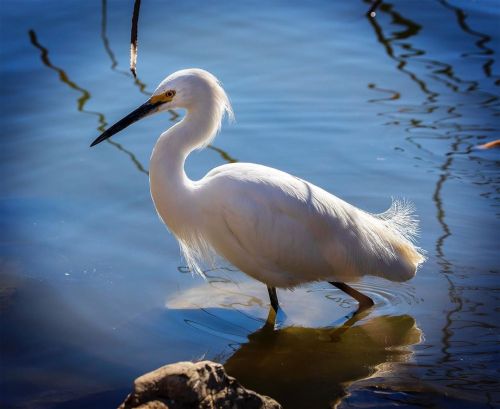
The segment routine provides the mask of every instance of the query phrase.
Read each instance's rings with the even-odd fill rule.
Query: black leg
[[[276,289],[275,287],[269,287],[270,286],[267,287],[270,299],[271,305],[275,312],[277,313],[277,312],[279,308],[279,304]]]
[[[279,304],[276,289],[275,287],[269,287],[270,286],[267,287],[271,304],[271,307],[269,311],[268,317],[266,321],[265,327],[271,330],[273,330],[275,326],[276,322],[276,319],[279,308]]]
[[[369,308],[373,306],[374,304],[373,300],[369,297],[363,294],[351,287],[344,283],[340,282],[331,282],[329,283],[346,293],[358,301],[358,308],[355,313],[356,314]]]

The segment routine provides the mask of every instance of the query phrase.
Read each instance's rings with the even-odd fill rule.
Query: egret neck
[[[216,133],[222,118],[222,113],[216,106],[216,102],[209,99],[210,103],[205,102],[197,104],[188,109],[184,119],[169,129],[160,136],[154,147],[150,161],[150,182],[151,194],[157,210],[162,219],[172,231],[179,233],[189,225],[193,218],[196,207],[194,197],[196,183],[188,178],[184,169],[185,160],[192,151],[205,145],[208,140]]]

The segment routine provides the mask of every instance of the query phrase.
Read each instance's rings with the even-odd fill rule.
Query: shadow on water
[[[471,98],[474,104],[493,117],[495,113],[494,109],[499,100],[497,96],[480,88],[479,81],[461,78],[452,65],[445,62],[425,58],[427,52],[414,46],[423,26],[396,11],[394,5],[384,2],[379,7],[380,14],[390,17],[389,28],[398,30],[392,32],[376,19],[368,19],[374,30],[377,39],[383,47],[388,57],[396,62],[396,68],[418,85],[425,99],[419,106],[403,106],[400,100],[400,91],[381,88],[369,83],[369,88],[390,95],[385,98],[373,99],[369,101],[395,107],[395,111],[380,113],[394,120],[385,125],[406,125],[406,140],[422,152],[424,157],[433,162],[439,173],[432,196],[436,209],[436,218],[442,231],[435,243],[435,253],[443,275],[448,284],[448,295],[452,307],[445,313],[445,323],[442,329],[441,348],[442,356],[440,362],[444,367],[446,380],[457,379],[449,383],[449,387],[462,387],[467,384],[475,385],[475,381],[461,377],[461,368],[456,366],[453,349],[460,341],[453,342],[455,320],[459,322],[464,319],[462,315],[483,304],[464,297],[455,277],[456,268],[446,255],[445,243],[453,234],[452,229],[447,221],[443,192],[445,184],[451,179],[455,178],[454,162],[458,155],[469,154],[478,141],[496,130],[482,124],[470,124],[461,104],[457,103],[453,105],[446,104],[446,93],[451,93],[455,100],[459,100],[458,96]],[[456,15],[459,29],[474,38],[477,52],[461,53],[462,58],[483,56],[482,71],[486,79],[495,79],[495,85],[499,85],[498,76],[493,75],[494,51],[486,45],[492,37],[473,29],[467,23],[467,15],[464,10],[445,1],[440,0],[439,4]],[[425,140],[444,140],[449,146],[443,156],[425,147]],[[494,179],[484,181],[485,177],[478,172],[467,175],[476,183],[480,183],[473,179],[481,178],[481,183],[495,185]],[[474,320],[474,325],[488,331],[489,326]],[[487,391],[487,400],[491,405],[491,397]],[[469,304],[469,309],[465,309],[465,304]]]
[[[227,372],[241,381],[243,385],[275,398],[286,408],[322,408],[331,407],[340,401],[347,393],[348,386],[353,382],[373,375],[379,367],[387,363],[404,362],[410,359],[412,354],[410,346],[420,343],[421,333],[412,317],[405,315],[377,317],[355,326],[349,327],[355,322],[349,322],[337,329],[290,327],[275,331],[268,327],[264,327],[250,335],[248,343],[241,346],[225,363]]]

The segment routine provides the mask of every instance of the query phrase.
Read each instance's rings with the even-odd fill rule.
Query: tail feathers
[[[385,261],[387,265],[383,272],[383,276],[394,281],[406,281],[414,276],[419,266],[426,260],[425,251],[414,244],[419,234],[419,221],[415,213],[415,209],[414,204],[406,200],[393,200],[391,207],[385,212],[375,216],[385,222],[386,226],[392,234],[388,236],[388,242],[395,257]]]
[[[415,207],[413,203],[405,199],[393,199],[391,206],[386,212],[376,215],[376,217],[385,221],[389,227],[411,242],[414,243],[419,234],[419,220],[415,212]]]

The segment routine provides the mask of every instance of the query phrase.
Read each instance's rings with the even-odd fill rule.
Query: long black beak
[[[157,108],[161,103],[152,103],[148,101],[142,105],[110,127],[97,138],[94,140],[90,146],[92,147],[107,139],[117,133],[124,129],[130,125],[147,116],[155,112]]]

